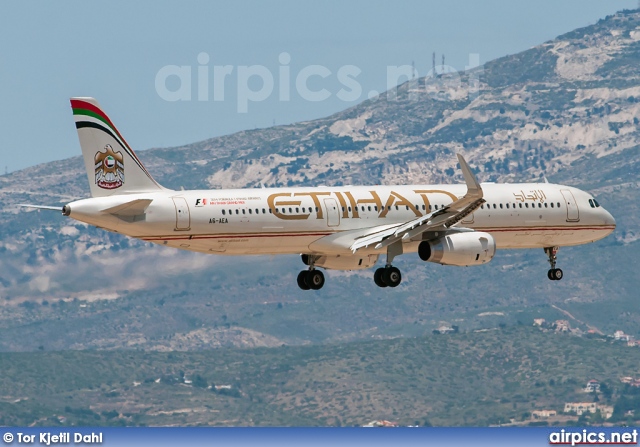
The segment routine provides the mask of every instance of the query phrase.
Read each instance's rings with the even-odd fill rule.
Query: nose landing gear
[[[557,254],[559,247],[555,246],[556,247],[545,247],[544,250],[548,257],[549,262],[551,267],[547,275],[549,280],[561,280],[563,277],[563,272],[560,268],[556,268]]]

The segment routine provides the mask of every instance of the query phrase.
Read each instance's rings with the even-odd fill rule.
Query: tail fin
[[[92,197],[99,197],[111,195],[164,190],[152,177],[94,98],[80,98],[71,98],[71,104],[88,177]]]

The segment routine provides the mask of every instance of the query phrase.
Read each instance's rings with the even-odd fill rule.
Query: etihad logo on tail
[[[112,190],[121,187],[124,183],[124,162],[122,152],[114,152],[114,151],[111,145],[107,144],[104,148],[104,151],[100,151],[95,154],[95,182],[100,188]]]

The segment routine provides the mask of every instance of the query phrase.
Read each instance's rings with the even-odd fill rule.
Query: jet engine
[[[425,241],[421,242],[418,248],[418,254],[423,261],[433,262],[445,265],[467,266],[480,265],[489,262],[495,255],[496,247],[495,240],[490,234],[483,232],[466,232],[462,233],[454,233],[438,239]]]

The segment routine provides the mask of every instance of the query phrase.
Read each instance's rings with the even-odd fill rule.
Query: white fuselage
[[[402,186],[368,186],[277,188],[222,190],[166,191],[148,193],[126,194],[80,200],[69,204],[71,218],[136,238],[181,249],[217,254],[239,255],[244,254],[311,254],[344,255],[352,254],[347,244],[324,243],[323,238],[339,232],[403,223],[436,210],[465,195],[466,185],[406,185]],[[536,248],[577,245],[592,242],[605,237],[615,229],[615,220],[604,208],[591,206],[592,195],[575,188],[552,184],[489,184],[482,184],[486,203],[457,225],[488,233],[494,237],[497,248]],[[104,211],[135,199],[152,200],[143,213],[138,215],[112,214]],[[404,243],[404,252],[416,251],[420,240],[411,240]],[[373,254],[387,251],[368,247],[360,252]]]

